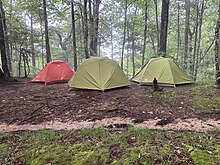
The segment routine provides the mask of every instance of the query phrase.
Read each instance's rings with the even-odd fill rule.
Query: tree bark
[[[132,78],[135,74],[135,24],[134,20],[132,20],[133,24],[132,22],[132,30],[131,34],[132,44],[132,72],[133,70],[132,74]],[[137,10],[137,6],[135,9],[135,16],[136,18]]]
[[[110,33],[111,47],[111,58],[113,61],[114,57],[114,51],[113,38],[113,29],[112,24],[114,23],[111,23],[110,29]]]
[[[216,83],[217,87],[220,87],[220,2],[219,5],[218,18],[215,30],[215,61],[216,77]]]
[[[125,0],[125,5],[124,20],[124,25],[123,40],[122,47],[121,62],[121,68],[123,69],[124,54],[125,41],[126,37],[126,33],[127,19],[127,11],[128,5],[127,4],[127,0]]]
[[[9,71],[9,72],[12,71],[12,61],[10,51],[9,40],[8,36],[8,32],[6,23],[5,12],[2,6],[0,7],[2,7],[1,11],[2,11],[3,28],[5,41],[5,45],[6,53],[7,63]]]
[[[190,0],[186,0],[185,3],[185,9],[186,11],[185,16],[186,14],[185,23],[184,38],[184,67],[185,71],[187,69],[188,57],[188,48],[189,44],[188,46],[189,42],[188,44],[189,40],[188,42],[189,38],[188,40],[189,36],[188,35],[189,31],[189,27],[190,11]]]
[[[154,0],[155,8],[156,22],[156,29],[157,29],[156,33],[157,39],[157,51],[159,51],[160,45],[160,35],[159,26],[158,13],[157,0]]]
[[[204,0],[202,1],[202,5],[201,10],[199,18],[199,22],[198,35],[199,33],[197,46],[196,59],[195,70],[194,77],[195,82],[197,77],[198,67],[200,65],[198,65],[200,58],[199,60],[200,52],[200,48],[202,33],[203,16],[204,12]]]
[[[48,22],[47,13],[46,4],[46,0],[43,0],[43,4],[44,16],[45,32],[45,37],[46,51],[47,62],[48,64],[51,60],[50,46],[49,42],[48,27]]]
[[[168,29],[169,13],[169,0],[163,0],[162,3],[161,21],[161,25],[160,40],[160,47],[159,52],[162,53],[163,56],[166,57],[166,53],[167,41],[167,33]]]
[[[42,68],[44,65],[44,38],[43,27],[43,23],[42,12],[39,6],[39,11],[40,25],[41,39],[41,60]]]
[[[94,56],[94,32],[95,34],[94,29],[94,14],[91,13],[93,13],[92,10],[92,0],[89,0],[88,9],[89,7],[89,29],[90,43],[89,49],[90,53],[90,55]],[[93,6],[95,5],[93,0]],[[94,10],[94,7],[93,8]]]
[[[88,58],[90,57],[88,50],[88,25],[87,10],[87,0],[84,0],[84,47],[85,57]]]
[[[148,13],[148,3],[149,2],[145,1],[145,12],[144,27],[144,42],[142,56],[142,66],[144,66],[145,58],[146,43],[147,31],[147,27]]]
[[[8,66],[6,51],[5,44],[5,40],[4,27],[3,12],[2,0],[0,0],[0,44],[1,54],[2,70],[1,77],[8,78],[10,78],[11,77]]]
[[[32,61],[32,65],[35,69],[36,65],[35,57],[34,46],[34,40],[33,27],[33,19],[32,14],[30,18],[31,22],[31,33],[30,37],[31,43],[31,47]]]
[[[177,7],[177,55],[176,60],[178,61],[180,50],[180,6],[179,2],[177,2],[178,6]]]
[[[97,49],[98,45],[99,31],[98,32],[99,28],[99,9],[101,1],[102,0],[95,0],[94,13],[94,15],[93,13],[95,19],[94,22],[94,29],[95,31],[94,35],[93,48],[94,53],[97,57],[98,53]]]
[[[77,60],[76,45],[76,36],[75,31],[76,33],[75,22],[75,17],[74,4],[73,0],[71,0],[71,7],[72,21],[72,37],[73,47],[74,61],[74,69],[76,72],[77,68]]]
[[[196,18],[195,22],[196,20],[195,29],[195,33],[194,44],[193,59],[192,57],[191,70],[190,68],[191,76],[192,74],[194,81],[196,78],[194,76],[195,70],[195,66],[196,52],[200,50],[197,50],[198,35],[199,18],[199,7],[197,3],[196,9],[197,13],[196,14]]]

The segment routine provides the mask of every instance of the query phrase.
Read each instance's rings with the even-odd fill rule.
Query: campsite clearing
[[[212,86],[198,85],[186,85],[175,88],[163,88],[163,90],[159,92],[153,92],[152,87],[137,86],[137,84],[133,84],[129,87],[120,88],[103,92],[91,90],[70,90],[67,83],[63,83],[46,85],[35,83],[30,83],[30,79],[20,79],[20,82],[15,84],[1,84],[0,99],[1,104],[0,105],[0,123],[4,125],[5,124],[10,127],[12,125],[36,125],[54,122],[68,123],[79,122],[95,122],[97,123],[105,119],[110,119],[105,125],[111,125],[111,118],[120,118],[130,122],[123,122],[127,124],[138,124],[150,122],[151,120],[153,125],[157,124],[157,128],[167,128],[164,126],[173,124],[173,126],[168,128],[175,129],[175,125],[177,126],[180,121],[185,121],[189,120],[203,122],[211,120],[215,123],[207,123],[208,126],[212,128],[219,128],[220,112],[220,92]],[[186,127],[186,129],[193,130],[197,130],[197,129],[194,123],[188,126],[193,128],[191,129]],[[148,128],[155,128],[150,125],[145,124]],[[199,129],[201,131],[204,126]]]

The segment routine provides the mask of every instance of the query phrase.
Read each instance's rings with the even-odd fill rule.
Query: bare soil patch
[[[155,129],[182,129],[203,131],[218,128],[220,128],[220,114],[216,113],[202,113],[200,109],[192,105],[193,94],[192,90],[195,85],[190,85],[180,86],[176,88],[165,88],[161,91],[154,94],[150,87],[145,87],[133,84],[129,87],[110,90],[104,92],[88,90],[70,90],[67,83],[63,83],[47,85],[36,83],[30,83],[30,79],[19,79],[21,82],[5,84],[0,84],[0,132],[2,132],[35,128],[74,129],[88,127],[95,127],[99,125],[109,126],[118,123],[133,124],[139,126],[146,126]],[[169,90],[175,90],[178,96],[175,100],[168,100],[162,97],[163,92]]]

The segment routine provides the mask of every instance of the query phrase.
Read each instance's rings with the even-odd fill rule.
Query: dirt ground
[[[67,83],[62,83],[47,85],[36,83],[31,83],[29,79],[19,79],[20,82],[8,84],[0,84],[0,132],[4,132],[22,130],[33,130],[45,128],[62,129],[75,129],[96,127],[103,125],[109,128],[115,128],[122,127],[126,124],[132,124],[142,127],[146,126],[153,129],[190,130],[206,131],[213,129],[220,128],[220,114],[209,114],[201,113],[201,111],[190,103],[190,99],[193,97],[192,88],[196,85],[190,85],[180,86],[176,88],[164,88],[163,91],[156,93],[153,92],[152,87],[146,87],[133,84],[129,87],[105,91],[105,92],[89,90],[72,90],[69,88]],[[166,90],[175,90],[179,97],[172,101],[166,100],[159,96]]]

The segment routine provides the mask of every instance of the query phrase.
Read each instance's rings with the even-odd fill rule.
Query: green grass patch
[[[163,90],[162,96],[164,99],[170,102],[172,102],[176,101],[177,97],[176,91],[174,90],[165,90],[164,92]]]
[[[216,88],[213,86],[205,85],[201,85],[203,86],[198,86],[193,89],[193,98],[192,102],[193,106],[198,107],[201,112],[206,113],[220,113],[220,108],[219,110],[220,104],[220,95]]]
[[[130,127],[126,130],[113,132],[103,128],[91,129],[84,129],[76,131],[63,131],[43,130],[31,132],[25,132],[6,134],[0,134],[1,141],[0,148],[0,161],[4,164],[19,164],[42,165],[46,164],[61,165],[73,164],[80,165],[88,164],[92,165],[101,164],[122,165],[139,164],[208,164],[218,164],[220,161],[220,142],[218,138],[215,138],[219,130],[217,130],[208,134],[186,131],[177,132],[169,131],[156,131],[147,129],[143,129],[132,127]]]

